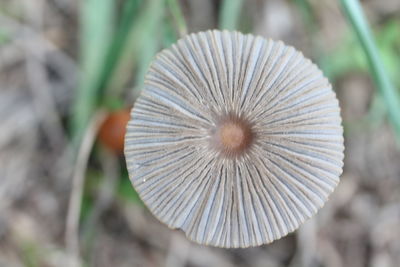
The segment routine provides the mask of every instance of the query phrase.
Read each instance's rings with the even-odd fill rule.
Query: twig
[[[120,176],[120,168],[119,161],[116,155],[106,149],[102,149],[99,154],[100,160],[104,174],[104,178],[100,186],[99,190],[98,195],[95,202],[92,213],[89,220],[89,225],[92,226],[94,225],[103,211],[112,203],[114,195],[118,180]]]
[[[82,141],[78,151],[78,154],[72,179],[72,188],[69,201],[68,214],[67,212],[65,239],[67,250],[73,259],[77,259],[79,255],[79,220],[81,209],[81,203],[83,191],[85,174],[86,169],[89,158],[98,130],[105,118],[106,114],[104,111],[98,111],[91,120],[84,133]]]
[[[182,233],[173,233],[171,236],[169,251],[166,260],[165,266],[168,267],[182,267],[186,266],[188,256],[188,252],[190,248],[190,244],[187,240],[182,237]]]
[[[315,258],[316,253],[315,252],[319,250],[316,245],[317,239],[317,233],[318,227],[315,218],[311,218],[313,219],[308,220],[305,224],[300,227],[297,233],[297,246],[298,248],[289,266],[291,267],[300,266],[311,266]]]
[[[101,184],[97,192],[97,196],[92,209],[91,210],[88,215],[84,225],[82,225],[82,241],[85,251],[93,251],[93,246],[92,248],[93,242],[92,241],[97,232],[97,224],[101,215],[105,212],[114,201],[114,197],[120,175],[120,168],[119,161],[117,156],[111,152],[105,149],[101,149],[99,154],[100,162],[102,166],[103,173],[104,173]],[[96,253],[89,253],[89,265],[91,262],[95,262]]]

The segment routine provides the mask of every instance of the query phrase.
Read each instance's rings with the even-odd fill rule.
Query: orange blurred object
[[[126,109],[122,110],[111,112],[105,120],[100,129],[98,138],[101,144],[102,144],[112,151],[118,154],[122,154],[124,150],[124,141],[126,130],[126,126],[130,118],[130,110]]]

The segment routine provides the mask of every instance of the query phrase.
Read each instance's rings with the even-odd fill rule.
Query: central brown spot
[[[253,141],[254,135],[252,132],[251,126],[244,120],[238,118],[232,117],[227,117],[217,123],[217,126],[213,135],[213,144],[223,155],[234,157],[242,155],[249,147]]]
[[[226,149],[233,150],[237,149],[243,146],[246,140],[246,129],[239,124],[233,122],[229,122],[222,125],[218,132],[221,143]]]

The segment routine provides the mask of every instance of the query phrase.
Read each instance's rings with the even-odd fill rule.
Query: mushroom
[[[99,130],[99,134],[98,138],[101,144],[109,150],[114,153],[118,155],[122,154],[124,150],[124,139],[126,132],[126,126],[130,118],[130,114],[129,109],[121,109],[112,112],[108,114],[101,126]]]
[[[236,32],[214,30],[187,35],[170,48],[159,53],[151,65],[146,76],[144,88],[132,109],[125,139],[125,153],[129,175],[134,187],[149,210],[161,221],[170,227],[183,230],[189,239],[201,244],[229,248],[256,246],[272,242],[295,230],[321,208],[338,183],[343,168],[343,132],[338,101],[328,81],[314,64],[293,48],[282,43]]]

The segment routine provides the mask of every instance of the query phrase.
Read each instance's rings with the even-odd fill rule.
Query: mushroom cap
[[[110,113],[102,124],[99,130],[99,141],[106,147],[111,151],[119,155],[123,153],[124,149],[124,143],[126,131],[126,126],[130,118],[130,114],[129,109],[122,109]]]
[[[159,53],[148,70],[143,91],[133,107],[125,139],[125,153],[129,175],[134,187],[149,210],[160,220],[172,228],[178,228],[184,231],[188,238],[198,243],[227,248],[256,246],[272,242],[295,230],[321,208],[338,183],[343,168],[343,132],[338,102],[329,82],[312,62],[293,48],[282,43],[236,32],[214,30],[186,36],[170,48]]]

